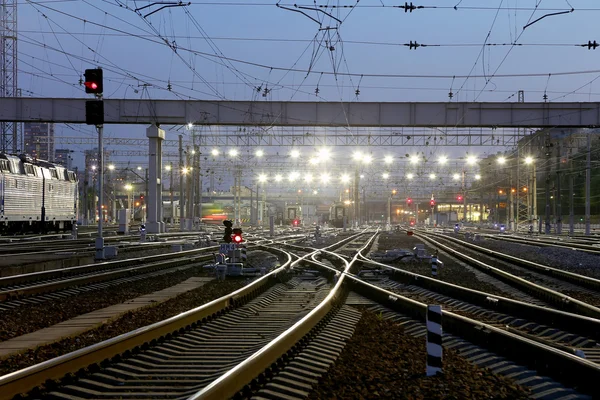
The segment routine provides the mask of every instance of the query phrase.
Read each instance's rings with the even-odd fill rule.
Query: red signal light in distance
[[[235,243],[241,243],[242,241],[243,240],[241,235],[234,235],[233,238],[232,238]]]
[[[431,207],[435,206],[435,200],[433,199],[431,199],[430,202]]]
[[[298,226],[300,221],[298,219],[294,219],[296,220],[293,220],[293,224],[294,226]]]
[[[96,90],[98,88],[98,84],[95,82],[85,82],[84,85],[88,88],[94,90]]]

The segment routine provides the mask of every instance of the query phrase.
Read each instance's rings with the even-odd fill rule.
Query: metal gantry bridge
[[[160,196],[155,199],[153,193],[161,193],[162,156],[177,156],[161,150],[163,146],[176,147],[179,152],[179,167],[183,167],[183,147],[181,133],[178,141],[169,140],[161,126],[182,126],[190,124],[197,133],[194,148],[227,147],[251,148],[276,146],[283,147],[354,147],[362,150],[380,148],[492,146],[515,147],[519,137],[530,128],[563,128],[600,126],[600,103],[377,103],[237,101],[163,100],[104,99],[104,124],[138,124],[151,125],[145,130],[149,140],[133,139],[107,139],[103,144],[138,146],[148,144],[149,180],[153,182],[149,204],[156,209]],[[26,121],[68,123],[85,123],[85,99],[54,99],[6,97],[0,99],[0,122]],[[410,167],[399,168],[390,171],[390,178],[407,183],[399,176]],[[94,138],[73,138],[71,143],[94,144]],[[354,178],[354,203],[359,204],[358,189],[359,179]],[[276,169],[282,164],[270,159],[262,168]],[[139,150],[117,150],[128,156],[143,155]],[[420,188],[428,189],[418,171],[414,174],[420,178]],[[350,164],[342,162],[340,166],[353,170]],[[205,167],[196,161],[197,154],[192,164]],[[436,179],[432,178],[430,184],[436,186]],[[227,168],[223,164],[214,168]]]

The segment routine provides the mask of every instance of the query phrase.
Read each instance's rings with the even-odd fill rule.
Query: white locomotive
[[[71,230],[77,219],[78,185],[76,174],[60,165],[41,160],[34,160],[24,155],[18,156],[8,155],[0,153],[0,234],[7,233],[44,232],[52,231]]]

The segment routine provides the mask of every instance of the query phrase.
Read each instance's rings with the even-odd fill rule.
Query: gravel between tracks
[[[444,349],[444,374],[431,377],[424,376],[426,355],[424,338],[415,338],[405,334],[402,326],[391,321],[382,319],[370,311],[363,310],[363,316],[359,322],[354,334],[333,366],[314,389],[308,399],[432,399],[512,399],[517,400],[529,398],[527,390],[507,379],[471,364],[454,351]]]
[[[3,359],[0,363],[0,375],[6,374],[94,344],[162,320],[194,308],[232,292],[248,283],[247,279],[235,279],[223,281],[212,281],[197,289],[182,294],[176,297],[153,307],[149,307],[129,312],[114,320],[93,330],[86,332],[81,335],[63,340],[49,345],[43,346]]]
[[[53,300],[38,304],[25,305],[8,311],[0,311],[0,342],[45,328],[85,313],[118,304],[134,298],[176,285],[191,277],[208,276],[213,276],[212,272],[206,272],[203,267],[197,266],[185,270],[181,269],[173,272],[132,282],[109,287],[103,290],[100,297],[97,290],[79,294],[76,296]],[[262,251],[250,251],[248,255],[248,263],[252,265],[263,266],[271,268],[279,264],[275,255]],[[146,254],[132,255],[132,257],[153,255],[148,253]]]
[[[438,279],[461,286],[511,298],[513,297],[510,293],[506,293],[490,283],[478,279],[477,276],[463,265],[458,263],[453,259],[441,256],[441,259],[444,264],[443,268],[438,268]],[[436,249],[419,239],[413,236],[409,236],[404,233],[382,233],[378,239],[378,251],[400,248],[412,250],[416,244],[421,243],[425,244],[426,253],[429,255],[434,253]],[[423,261],[400,262],[391,265],[407,271],[412,272],[431,277],[431,264],[428,259]]]
[[[21,306],[11,310],[0,312],[0,341],[2,341],[42,329],[82,314],[124,302],[130,299],[167,288],[182,282],[190,277],[199,276],[208,276],[201,266],[191,268],[144,279],[132,282],[109,287],[102,290],[102,294],[97,290],[41,303]]]

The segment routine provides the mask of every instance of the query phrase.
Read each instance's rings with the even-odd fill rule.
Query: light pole
[[[463,168],[463,174],[462,179],[463,179],[462,183],[463,187],[463,203],[464,221],[462,222],[466,223],[467,221],[467,184],[466,179],[467,173],[466,168]],[[468,165],[472,166],[476,165],[478,159],[474,156],[469,156],[466,161]],[[472,219],[472,214],[471,217]]]
[[[257,201],[258,207],[257,205],[258,213],[258,221],[259,219],[261,226],[264,222],[264,211],[266,203],[266,187],[267,186],[263,187],[263,197],[262,202],[258,202],[259,188],[259,184],[261,183],[265,184],[267,181],[267,177],[265,174],[261,174],[258,178],[257,191]]]
[[[115,189],[114,176],[113,174],[115,169],[115,165],[111,164],[109,166],[108,164],[109,176],[110,186],[112,199],[111,206],[111,215],[113,224],[116,220],[116,193]]]
[[[392,197],[397,193],[397,189],[393,189],[388,197],[388,208],[387,229],[390,230],[391,228],[392,205]]]
[[[534,227],[538,225],[537,220],[538,220],[537,215],[537,181],[535,161],[533,157],[529,156],[525,158],[525,164],[531,166],[532,174],[532,180],[530,193],[531,201],[530,203],[531,207],[530,215],[530,219]]]
[[[171,213],[170,222],[172,226],[174,223],[175,212],[174,205],[173,184],[173,173],[174,175],[173,164],[171,160],[170,164],[166,165],[166,170],[171,173],[170,174],[170,183],[169,187],[170,195],[170,201]]]
[[[129,217],[130,221],[133,217],[134,211],[135,210],[132,203],[133,186],[130,184],[128,184],[124,186],[128,197],[127,200],[128,209],[130,210],[130,215]]]

